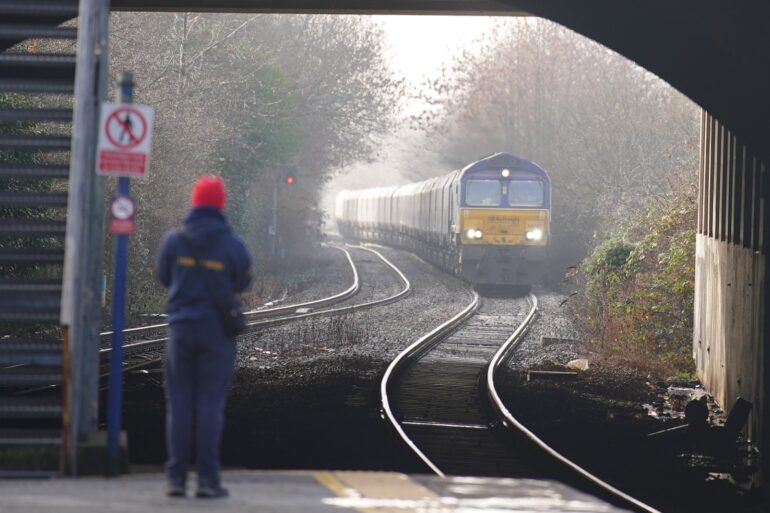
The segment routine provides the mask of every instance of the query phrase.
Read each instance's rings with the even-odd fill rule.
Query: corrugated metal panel
[[[705,166],[706,152],[706,132],[707,116],[702,111],[701,116],[700,147],[700,161],[698,179],[698,204],[697,229],[698,233],[704,233],[704,218],[703,199],[706,193],[706,174],[704,170]]]
[[[765,234],[765,204],[767,195],[766,168],[741,141],[705,111],[702,116],[701,129],[701,146],[698,201],[699,207],[697,232],[731,244],[741,245],[756,251],[765,252],[764,241],[768,238]]]

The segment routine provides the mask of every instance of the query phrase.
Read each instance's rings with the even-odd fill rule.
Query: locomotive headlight
[[[481,239],[483,235],[484,234],[480,231],[482,230],[474,229],[468,229],[466,233],[466,237],[469,239]]]
[[[501,172],[502,177],[504,178],[508,178],[510,175],[510,170],[506,169],[503,169]]]
[[[525,235],[527,240],[534,241],[538,241],[542,239],[543,237],[543,233],[541,229],[536,228],[534,229],[528,230]]]

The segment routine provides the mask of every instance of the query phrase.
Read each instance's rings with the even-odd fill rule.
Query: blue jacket
[[[222,291],[241,292],[249,286],[251,279],[250,273],[251,261],[247,250],[241,239],[232,233],[224,215],[217,209],[205,207],[191,209],[185,219],[183,229],[196,248],[205,269],[218,289]],[[160,247],[156,268],[156,273],[159,280],[169,290],[167,308],[170,323],[197,321],[207,321],[218,318],[213,302],[200,275],[189,247],[179,234],[179,230],[172,230],[166,233]]]

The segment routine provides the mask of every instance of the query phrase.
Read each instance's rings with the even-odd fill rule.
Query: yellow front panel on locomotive
[[[518,245],[537,246],[543,246],[547,245],[549,234],[549,226],[548,209],[500,209],[466,208],[460,210],[460,223],[462,240],[462,244]]]

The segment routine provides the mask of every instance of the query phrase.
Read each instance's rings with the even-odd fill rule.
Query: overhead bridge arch
[[[616,51],[664,79],[710,113],[766,162],[770,159],[770,62],[770,3],[759,0],[732,2],[721,0],[632,0],[620,2],[613,0],[519,0],[496,1],[491,0],[112,0],[113,10],[146,11],[183,11],[396,14],[532,15],[555,21]]]
[[[763,0],[732,2],[721,0],[631,0],[621,2],[614,0],[228,0],[112,0],[113,9],[145,11],[197,11],[380,14],[457,14],[534,15],[553,20],[614,50],[661,77],[705,109],[702,117],[697,248],[694,353],[700,378],[726,409],[740,395],[754,404],[748,435],[760,445],[764,475],[770,476],[770,393],[763,392],[770,386],[770,292],[765,279],[770,234],[767,165],[770,160],[770,3]]]
[[[769,183],[767,165],[770,160],[770,2],[763,0],[675,0],[505,0],[111,0],[112,9],[136,11],[194,11],[381,14],[453,14],[534,15],[555,21],[620,53],[661,77],[702,107],[700,174],[699,178],[694,353],[700,378],[725,408],[740,395],[754,404],[748,435],[760,444],[762,473],[770,477],[770,393],[764,393],[770,386],[770,290],[766,279],[770,225],[768,210]],[[35,19],[53,25],[77,15],[77,0],[36,0]],[[33,35],[6,27],[0,50]],[[56,37],[75,37],[71,29],[53,29]],[[29,30],[26,20],[16,13],[17,21]],[[7,8],[22,12],[22,1]]]

